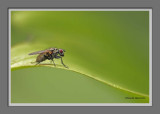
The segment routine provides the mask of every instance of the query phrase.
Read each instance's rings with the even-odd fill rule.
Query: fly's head
[[[65,50],[61,49],[58,50],[60,56],[62,56],[63,58]]]

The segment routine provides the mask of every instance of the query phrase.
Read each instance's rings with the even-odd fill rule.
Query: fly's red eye
[[[58,52],[63,53],[63,50],[61,49],[58,50],[60,51]]]

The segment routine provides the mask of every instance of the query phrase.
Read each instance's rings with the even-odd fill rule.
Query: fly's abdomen
[[[36,62],[38,62],[38,63],[46,60],[46,56],[45,58],[44,54],[41,54],[37,56]]]

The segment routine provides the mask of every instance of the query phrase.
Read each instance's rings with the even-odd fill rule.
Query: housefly
[[[68,68],[63,62],[62,57],[64,57],[64,54],[65,50],[56,48],[51,48],[44,50],[31,53],[28,55],[34,55],[39,54],[36,59],[36,63],[38,63],[36,65],[42,62],[42,61],[49,60],[53,61],[53,63],[56,67],[56,64],[55,64],[53,59],[55,58],[56,59],[61,59],[61,63],[62,63],[64,67]]]

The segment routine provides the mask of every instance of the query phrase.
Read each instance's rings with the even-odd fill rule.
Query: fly
[[[61,59],[61,63],[62,63],[64,67],[68,68],[63,62],[62,57],[64,57],[64,54],[65,50],[56,48],[50,48],[45,50],[39,51],[38,51],[28,54],[30,55],[34,55],[39,54],[36,59],[36,63],[38,63],[36,65],[46,60],[50,60],[53,61],[54,66],[56,66],[56,64],[55,64],[53,59],[55,58],[56,59]]]

